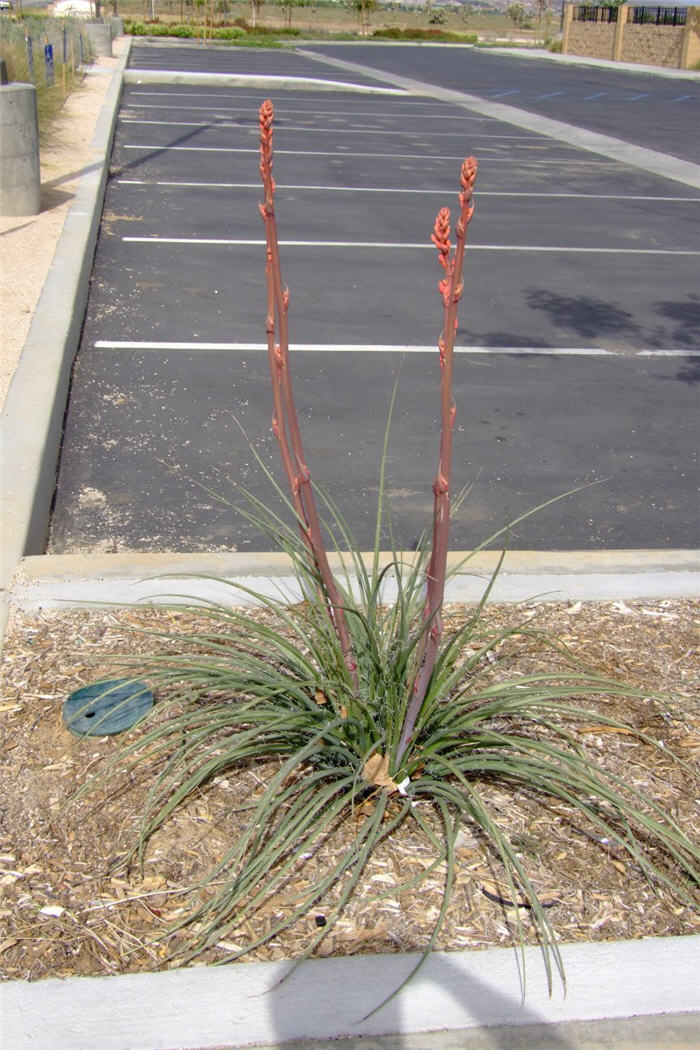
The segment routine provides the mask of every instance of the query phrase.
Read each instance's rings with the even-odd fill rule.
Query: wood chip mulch
[[[107,974],[156,970],[166,965],[163,948],[153,939],[196,898],[193,884],[210,869],[242,825],[241,805],[259,790],[271,768],[256,766],[217,778],[205,793],[192,797],[152,839],[142,872],[115,871],[113,864],[135,823],[139,802],[149,788],[147,776],[68,805],[70,795],[108,760],[123,737],[79,739],[64,729],[61,704],[70,692],[110,672],[110,656],[153,644],[123,629],[155,625],[171,631],[192,627],[192,615],[150,609],[14,613],[6,639],[0,712],[0,977],[7,979]],[[493,606],[486,612],[490,625],[528,621],[557,636],[573,654],[598,673],[633,684],[657,698],[603,703],[612,720],[626,721],[698,768],[700,752],[697,639],[700,605],[686,600]],[[489,784],[483,788],[510,838],[517,844],[561,942],[700,933],[699,913],[664,891],[653,892],[629,858],[601,845],[558,810]],[[426,944],[439,904],[444,872],[434,872],[420,890],[381,899],[382,890],[431,864],[430,846],[410,830],[379,850],[343,917],[316,954],[386,953],[420,949]],[[528,911],[506,895],[498,868],[476,834],[467,829],[460,835],[455,895],[437,947],[446,950],[508,945],[518,916],[533,937]],[[657,750],[612,726],[579,726],[578,736],[591,752],[667,808],[697,842],[699,838],[698,781]],[[298,957],[323,920],[316,912],[247,958],[273,959]],[[516,674],[548,669],[558,658],[524,635],[509,642],[508,670]],[[225,939],[199,961],[223,960],[238,948],[238,941]],[[462,606],[447,608],[447,628],[467,615]],[[282,897],[270,903],[270,919],[289,903]],[[310,858],[305,878],[313,880],[316,858]]]

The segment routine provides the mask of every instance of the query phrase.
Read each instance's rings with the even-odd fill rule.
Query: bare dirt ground
[[[228,771],[183,804],[150,842],[143,871],[114,867],[135,829],[138,810],[155,776],[155,768],[68,805],[68,798],[115,754],[124,737],[76,738],[62,725],[61,704],[71,691],[109,673],[114,654],[151,650],[153,642],[133,633],[133,627],[158,627],[174,634],[196,626],[190,614],[141,609],[14,615],[5,643],[0,744],[0,977],[33,979],[78,974],[107,974],[154,970],[168,965],[165,948],[154,938],[202,897],[195,886],[242,831],[245,805],[277,767],[271,762]],[[616,700],[601,704],[606,716],[640,729],[664,747],[660,750],[612,726],[581,723],[574,736],[595,757],[664,806],[697,842],[700,835],[698,760],[700,754],[699,667],[696,651],[700,604],[672,601],[495,606],[487,613],[490,624],[519,623],[524,618],[558,635],[574,654],[601,673],[668,696],[664,699]],[[665,891],[654,893],[629,857],[599,842],[558,805],[548,807],[493,783],[481,787],[516,844],[562,942],[700,933],[699,912]],[[379,892],[432,863],[429,843],[406,831],[377,853],[341,921],[316,954],[410,951],[424,947],[438,910],[445,871],[435,871],[424,889],[378,900]],[[508,944],[518,915],[534,941],[528,910],[508,901],[502,874],[478,836],[466,829],[460,844],[455,894],[438,946],[447,950]],[[253,954],[255,959],[297,958],[317,928],[312,914]],[[223,961],[286,906],[282,893],[264,911],[209,950],[199,961]],[[557,658],[521,636],[507,656],[510,676],[557,666]],[[301,885],[317,880],[324,857],[313,857],[302,867]],[[467,614],[461,606],[449,607],[448,628]],[[683,771],[669,757],[671,751],[691,766]],[[350,819],[340,833],[352,836],[354,828]]]
[[[41,142],[40,157],[42,192],[42,211],[36,216],[18,217],[0,216],[0,299],[2,318],[0,334],[0,405],[1,409],[28,333],[32,317],[52,262],[56,246],[76,190],[76,179],[84,168],[97,158],[90,144],[103,101],[124,42],[122,37],[113,42],[113,58],[101,57],[88,69],[80,89],[68,96],[58,118]]]

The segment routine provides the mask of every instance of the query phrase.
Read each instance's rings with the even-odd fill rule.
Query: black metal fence
[[[651,24],[667,26],[685,26],[687,17],[687,8],[649,7],[633,7],[631,21],[635,24]]]
[[[581,22],[612,23],[616,23],[618,19],[618,8],[607,6],[580,5],[574,8],[573,20]]]
[[[644,24],[668,26],[685,26],[687,18],[687,8],[683,7],[631,7],[631,16],[630,21],[635,24]],[[586,4],[575,6],[572,20],[580,22],[592,22],[604,24],[617,23],[619,7]]]

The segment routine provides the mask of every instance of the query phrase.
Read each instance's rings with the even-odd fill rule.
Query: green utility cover
[[[154,703],[153,694],[144,683],[133,679],[116,679],[102,682],[83,687],[70,694],[63,704],[63,718],[68,729],[78,735],[104,736],[126,731],[148,712]]]

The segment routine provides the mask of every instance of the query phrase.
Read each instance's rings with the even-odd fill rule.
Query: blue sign
[[[51,44],[46,44],[44,48],[45,69],[47,85],[53,85],[54,81],[54,71],[53,48]]]

